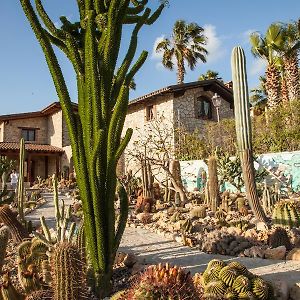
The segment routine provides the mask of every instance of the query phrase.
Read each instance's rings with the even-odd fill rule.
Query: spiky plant
[[[123,187],[120,188],[121,209],[119,223],[115,225],[115,216],[114,203],[117,183],[116,172],[117,163],[129,141],[132,134],[132,129],[128,129],[123,138],[121,137],[128,105],[130,83],[147,58],[147,52],[143,51],[137,61],[133,63],[137,47],[138,34],[143,26],[153,24],[162,12],[166,1],[162,1],[158,9],[152,14],[147,1],[131,0],[112,0],[108,1],[98,0],[77,0],[80,21],[72,23],[65,17],[60,17],[62,25],[59,29],[50,18],[43,6],[41,0],[35,0],[36,11],[33,7],[30,0],[20,0],[24,12],[43,50],[49,70],[51,74],[67,125],[71,143],[77,182],[82,200],[88,252],[93,268],[95,287],[99,296],[108,296],[111,286],[110,281],[114,259],[125,227],[128,213],[128,202],[127,195]],[[53,44],[63,51],[70,61],[76,74],[77,85],[78,113],[74,112],[69,92],[64,77],[54,50]],[[123,28],[129,23],[133,29],[127,52],[123,60],[119,55],[121,45]]]
[[[141,300],[164,299],[168,299],[179,300],[181,299],[192,300],[200,299],[199,293],[195,289],[192,278],[190,273],[186,273],[183,269],[176,267],[172,267],[167,264],[164,265],[161,264],[148,267],[146,271],[144,272],[126,295],[124,299],[131,300]]]
[[[281,246],[285,246],[287,250],[290,250],[292,247],[291,241],[289,236],[287,232],[284,228],[279,227],[277,228],[276,228],[274,232],[273,231],[269,237],[268,242],[268,243],[270,247],[275,248]]]
[[[216,156],[213,155],[208,158],[208,163],[207,161],[208,167],[208,174],[209,192],[210,204],[212,211],[216,212],[220,202],[219,188],[217,172],[217,163]]]
[[[247,79],[246,68],[246,61],[243,49],[240,47],[235,47],[232,52],[231,61],[232,75],[234,96],[237,143],[241,158],[244,182],[245,182],[246,194],[255,217],[261,221],[266,222],[267,220],[266,216],[260,204],[255,182],[255,174],[253,162],[252,142],[250,113],[249,108],[249,99]]]
[[[4,262],[4,261],[6,254],[6,250],[8,242],[9,237],[9,233],[8,228],[4,226],[0,228],[0,273],[1,273]]]

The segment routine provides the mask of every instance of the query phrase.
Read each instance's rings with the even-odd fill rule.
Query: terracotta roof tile
[[[49,145],[39,144],[25,143],[25,150],[32,152],[39,152],[58,153],[63,153],[64,151],[63,149],[55,146]],[[19,143],[15,142],[0,142],[0,151],[3,150],[19,150]]]

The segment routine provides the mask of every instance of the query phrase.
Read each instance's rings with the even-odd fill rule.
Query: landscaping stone
[[[286,247],[284,246],[278,246],[280,247],[272,248],[274,249],[270,248],[266,249],[264,253],[266,259],[275,259],[279,260],[284,259],[286,252]]]
[[[295,248],[291,250],[287,255],[286,259],[288,260],[292,260],[299,261],[300,259],[300,248]],[[300,297],[299,298],[300,300]]]

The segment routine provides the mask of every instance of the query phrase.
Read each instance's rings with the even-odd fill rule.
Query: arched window
[[[212,119],[212,105],[211,101],[207,98],[203,97],[198,97],[196,103],[196,116],[197,118],[208,119]]]

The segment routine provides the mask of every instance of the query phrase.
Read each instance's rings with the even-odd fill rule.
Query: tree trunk
[[[184,76],[185,72],[184,67],[184,61],[182,60],[183,61],[178,61],[177,64],[177,83],[179,84],[183,84],[184,82]]]
[[[280,77],[279,72],[277,68],[274,64],[270,64],[267,68],[266,75],[266,83],[265,85],[268,99],[267,104],[270,109],[273,109],[277,107],[280,102],[280,86],[279,81],[280,83]]]
[[[182,205],[183,204],[187,202],[187,198],[185,193],[184,191],[184,187],[182,182],[180,169],[180,165],[178,160],[171,160],[169,169],[172,176],[169,177],[171,177],[171,181],[175,189],[179,194]]]
[[[284,58],[284,64],[286,79],[288,94],[290,101],[299,100],[300,98],[300,80],[299,75],[298,62],[297,55],[293,55],[293,56],[286,58]]]

